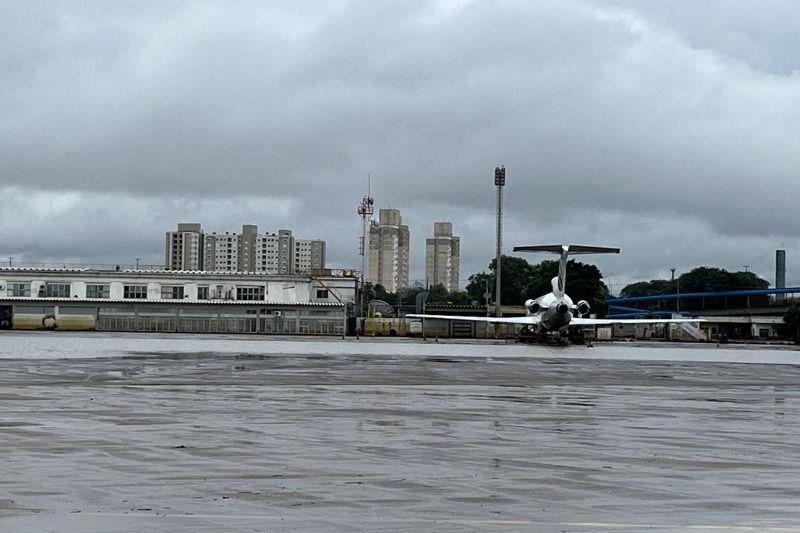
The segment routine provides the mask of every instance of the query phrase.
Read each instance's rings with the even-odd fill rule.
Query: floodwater
[[[176,335],[32,333],[2,332],[0,344],[0,531],[22,532],[400,531],[719,531],[800,531],[800,354],[799,350],[677,345],[646,346],[619,344],[549,348],[493,343],[460,343],[302,340]]]

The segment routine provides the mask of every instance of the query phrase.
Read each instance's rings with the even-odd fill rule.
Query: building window
[[[184,286],[161,286],[161,299],[184,299]]]
[[[106,299],[110,298],[110,284],[87,284],[86,289],[86,298],[99,298]]]
[[[45,297],[58,298],[70,298],[70,283],[45,283]]]
[[[31,282],[12,282],[8,284],[8,296],[13,297],[31,297]]]
[[[205,286],[200,286],[197,290],[197,298],[200,300],[205,300],[209,299],[209,287]]]
[[[147,285],[124,285],[123,296],[126,299],[147,299]]]
[[[237,287],[237,300],[264,300],[265,292],[264,287]]]
[[[329,291],[326,289],[317,289],[316,292],[316,298],[319,299],[328,299],[329,295]]]

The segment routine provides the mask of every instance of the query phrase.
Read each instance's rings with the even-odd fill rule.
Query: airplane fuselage
[[[573,311],[575,307],[573,301],[565,294],[559,297],[551,292],[535,300],[529,300],[526,304],[527,311],[529,316],[538,316],[540,320],[539,325],[542,329],[553,332],[562,330],[569,325],[573,315]]]
[[[558,277],[554,277],[551,282],[554,290],[536,299],[529,300],[525,302],[528,316],[535,316],[539,318],[538,326],[542,331],[556,332],[565,329],[570,323],[574,314],[589,313],[588,303],[582,301],[576,306],[571,298],[565,293],[561,291]]]

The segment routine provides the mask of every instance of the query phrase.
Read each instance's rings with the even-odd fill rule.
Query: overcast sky
[[[596,259],[615,293],[626,282],[668,276],[671,265],[680,272],[702,264],[740,270],[744,265],[773,282],[775,248],[787,248],[788,284],[800,284],[800,32],[800,3],[792,0],[512,1],[429,1],[110,2],[6,1],[0,3],[0,260],[131,263],[163,262],[164,233],[181,221],[201,223],[209,231],[239,231],[242,223],[255,223],[264,231],[290,227],[297,237],[326,239],[329,265],[356,266],[360,224],[355,210],[371,173],[376,207],[398,207],[411,229],[411,279],[424,278],[424,243],[436,220],[449,219],[462,239],[462,278],[485,268],[494,253],[494,165],[507,165],[505,250],[519,244],[568,243],[621,246],[622,255]]]

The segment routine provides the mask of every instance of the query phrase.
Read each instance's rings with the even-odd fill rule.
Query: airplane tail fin
[[[558,276],[552,280],[553,292],[559,298],[563,296],[565,292],[566,268],[568,257],[572,255],[615,253],[620,253],[620,248],[575,245],[536,245],[532,246],[520,246],[512,248],[514,252],[546,252],[559,254],[560,258]]]

